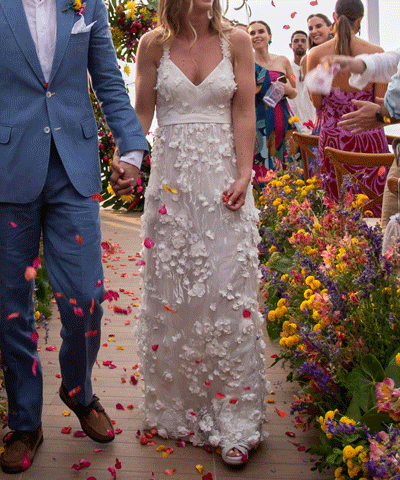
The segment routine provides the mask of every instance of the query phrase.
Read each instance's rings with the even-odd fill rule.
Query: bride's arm
[[[158,63],[162,53],[162,47],[154,42],[157,34],[153,31],[147,33],[141,38],[138,49],[136,59],[135,88],[135,108],[136,114],[142,125],[143,133],[147,136],[153,119],[156,101],[156,92],[155,88],[157,79],[157,73]]]
[[[232,112],[234,143],[237,162],[238,176],[231,188],[229,192],[231,194],[227,208],[234,210],[238,210],[244,203],[248,185],[251,179],[254,153],[255,131],[255,125],[256,121],[255,112],[255,88],[254,75],[255,63],[250,38],[246,33],[235,28],[231,33],[230,40],[232,47],[233,65],[237,89],[234,95],[232,103]]]

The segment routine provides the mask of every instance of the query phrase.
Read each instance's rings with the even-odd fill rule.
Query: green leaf
[[[385,374],[382,366],[376,357],[372,354],[366,354],[362,359],[360,365],[364,372],[377,382],[381,382],[385,378]]]
[[[368,411],[361,417],[361,422],[366,425],[370,428],[372,432],[377,432],[382,430],[386,430],[386,425],[392,422],[388,414],[382,412],[378,413],[377,407],[373,407]]]
[[[358,394],[354,394],[349,406],[346,412],[347,417],[352,419],[357,422],[361,420],[362,413],[360,409],[360,401],[359,396]]]
[[[375,395],[375,383],[368,378],[365,373],[359,366],[349,373],[346,384],[353,398],[355,398],[354,403],[352,407],[355,411],[356,415],[356,404],[363,411],[365,412],[370,409],[373,405],[371,405],[371,392]]]
[[[285,256],[278,252],[273,252],[269,258],[268,263],[269,267],[283,274],[288,273],[292,270],[293,266],[293,259],[294,258]]]
[[[395,386],[398,387],[400,386],[400,367],[397,365],[396,360],[396,356],[400,351],[400,346],[393,354],[391,357],[387,366],[384,373],[386,378],[388,377],[392,379],[395,383]]]

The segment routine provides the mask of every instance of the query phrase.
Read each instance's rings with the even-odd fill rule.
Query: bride
[[[246,33],[223,22],[219,0],[159,0],[159,27],[143,36],[138,49],[136,69],[136,112],[145,133],[149,130],[156,106],[158,126],[155,136],[150,177],[142,220],[143,250],[143,297],[136,331],[145,383],[143,410],[147,428],[156,428],[160,436],[187,440],[196,445],[221,446],[224,463],[238,465],[247,461],[249,451],[257,446],[262,439],[261,427],[264,419],[266,382],[264,374],[257,295],[258,284],[257,217],[250,184],[252,169],[255,128],[254,93],[254,63],[250,38]]]

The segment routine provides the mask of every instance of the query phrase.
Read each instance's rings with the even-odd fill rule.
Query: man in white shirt
[[[312,103],[302,75],[300,64],[301,60],[306,54],[308,47],[308,36],[305,31],[297,30],[292,35],[289,47],[293,50],[294,57],[291,63],[296,79],[296,86],[298,94],[296,98],[287,100],[295,115],[300,119],[301,133],[310,134],[312,133],[312,128],[309,122],[313,122],[315,115],[315,109]]]
[[[101,188],[97,128],[88,91],[88,74],[122,157],[121,164],[129,174],[123,173],[121,182],[128,192],[134,187],[147,143],[140,124],[130,103],[118,66],[109,28],[107,8],[101,0],[89,0],[83,5],[80,0],[0,0],[0,162],[2,173],[0,177],[0,307],[0,345],[9,409],[9,426],[12,430],[5,440],[5,449],[0,458],[0,465],[5,473],[18,473],[28,469],[43,438],[41,419],[43,399],[41,366],[37,351],[33,296],[36,271],[40,266],[39,243],[42,234],[46,269],[55,294],[62,324],[61,334],[63,341],[59,355],[62,380],[59,394],[62,400],[78,417],[85,433],[95,441],[105,443],[114,440],[114,430],[111,421],[92,390],[91,373],[100,346],[101,306],[105,293],[101,258],[99,208],[95,195]]]

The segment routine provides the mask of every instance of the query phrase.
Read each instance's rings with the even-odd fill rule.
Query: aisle
[[[174,441],[165,441],[155,436],[156,445],[141,445],[136,431],[141,430],[141,414],[138,408],[143,380],[136,368],[138,358],[132,332],[136,311],[140,301],[138,254],[141,246],[139,241],[140,221],[139,214],[102,210],[102,239],[118,247],[104,259],[106,288],[118,292],[120,296],[116,301],[104,303],[104,314],[102,344],[94,374],[94,390],[115,423],[115,428],[121,430],[113,443],[104,446],[97,444],[86,438],[73,437],[73,433],[81,428],[75,415],[63,416],[68,412],[58,396],[58,389],[60,384],[58,359],[60,322],[56,310],[50,322],[50,336],[46,346],[43,341],[44,332],[39,329],[42,362],[44,374],[44,414],[43,419],[44,441],[31,468],[25,473],[17,475],[0,474],[1,479],[11,478],[28,480],[64,480],[71,479],[112,480],[113,476],[108,469],[115,466],[117,458],[122,466],[116,470],[116,480],[227,480],[233,478],[244,480],[312,480],[333,478],[333,473],[323,476],[311,471],[310,456],[304,452],[316,437],[311,434],[295,430],[292,416],[281,417],[277,414],[276,409],[289,413],[294,388],[285,382],[286,374],[279,365],[266,371],[276,393],[267,397],[275,403],[267,403],[269,439],[251,456],[249,464],[243,470],[231,470],[224,466],[219,455],[188,445],[179,448]],[[274,361],[270,357],[279,350],[267,340],[267,367]],[[78,471],[71,467],[84,459],[92,464]],[[173,453],[167,454],[159,449],[160,445],[173,448]],[[61,432],[69,424],[72,432],[65,434]],[[203,465],[203,473],[198,473],[195,465]],[[130,382],[131,376],[139,381],[134,385]],[[294,432],[296,437],[289,437],[285,432]],[[115,312],[113,306],[118,306],[122,313]]]

